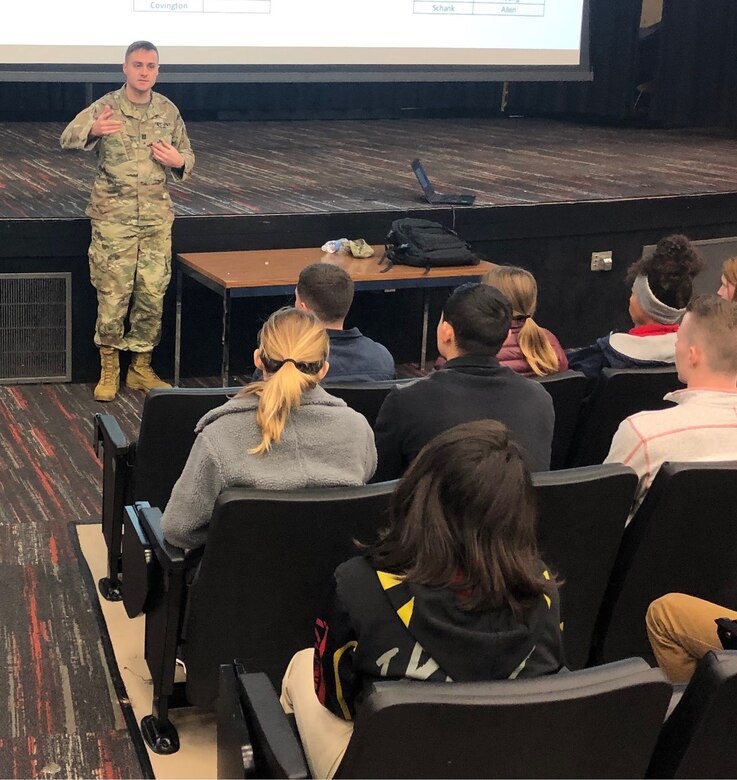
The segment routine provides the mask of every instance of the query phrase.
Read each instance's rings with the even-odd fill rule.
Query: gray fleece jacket
[[[216,499],[223,488],[236,486],[270,490],[285,490],[314,487],[364,485],[375,472],[377,460],[373,431],[364,417],[318,386],[304,393],[300,407],[292,410],[280,439],[268,453],[253,455],[247,451],[261,443],[261,433],[256,422],[257,396],[252,395],[235,398],[206,414],[196,426],[197,437],[183,471],[175,485],[162,518],[162,528],[166,540],[177,547],[191,549],[203,545]]]

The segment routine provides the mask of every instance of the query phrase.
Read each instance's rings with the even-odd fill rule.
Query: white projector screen
[[[0,27],[0,62],[5,73],[29,72],[53,74],[72,73],[94,80],[95,68],[102,67],[103,77],[122,62],[124,50],[132,40],[152,40],[160,50],[163,80],[167,73],[207,73],[304,74],[357,73],[420,74],[424,71],[445,78],[465,78],[471,70],[499,80],[499,70],[516,71],[533,80],[554,72],[564,78],[588,78],[587,0],[509,0],[500,3],[487,0],[31,0],[27,3],[14,0]]]

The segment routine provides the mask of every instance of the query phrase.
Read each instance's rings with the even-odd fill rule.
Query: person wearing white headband
[[[671,235],[660,240],[652,254],[641,258],[630,267],[626,280],[632,284],[628,312],[635,326],[625,333],[612,333],[597,340],[594,345],[568,353],[569,367],[595,378],[604,367],[623,368],[647,368],[674,365],[676,334],[692,294],[693,279],[703,268],[704,262],[687,237],[680,235]]]

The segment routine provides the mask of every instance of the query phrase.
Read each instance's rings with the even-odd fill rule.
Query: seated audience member
[[[528,467],[535,472],[549,469],[554,420],[554,412],[550,396],[540,384],[499,365],[496,356],[509,330],[511,316],[509,303],[498,289],[479,283],[467,283],[455,289],[446,302],[437,330],[438,351],[447,361],[442,368],[427,377],[404,387],[392,389],[381,406],[374,429],[380,458],[375,481],[395,479],[400,476],[426,443],[445,430],[461,423],[484,419],[495,419],[505,424],[521,448]]]
[[[724,261],[722,268],[721,285],[717,294],[721,297],[727,300],[733,301],[737,300],[735,293],[737,292],[737,256]]]
[[[543,376],[567,370],[568,360],[557,338],[548,330],[540,327],[533,318],[537,305],[537,284],[533,275],[525,269],[512,266],[497,266],[485,274],[483,282],[500,290],[510,303],[512,314],[511,328],[497,356],[501,365],[508,367],[524,376]]]
[[[513,266],[497,266],[485,274],[482,282],[500,290],[510,303],[512,314],[510,330],[497,356],[499,363],[524,376],[543,376],[567,370],[568,360],[557,338],[548,330],[540,327],[532,318],[537,306],[537,285],[533,275],[525,269]],[[437,369],[446,363],[444,357],[439,357],[434,365]]]
[[[649,640],[658,664],[671,681],[677,683],[687,682],[692,676],[698,661],[710,650],[722,650],[722,645],[718,636],[715,620],[721,618],[737,620],[737,612],[696,597],[680,593],[670,593],[652,602],[646,616],[646,625]]]
[[[296,288],[296,308],[314,313],[326,329],[330,340],[330,368],[326,377],[327,382],[355,382],[391,380],[396,377],[395,364],[392,356],[384,346],[361,334],[358,328],[344,329],[344,321],[352,303],[354,294],[354,283],[348,273],[338,266],[328,263],[315,263],[304,268],[299,276]]]
[[[621,368],[650,368],[673,365],[675,358],[675,336],[686,306],[692,295],[692,281],[705,264],[686,236],[672,235],[660,240],[651,256],[641,258],[629,268],[627,280],[633,284],[629,305],[629,313],[635,326],[626,333],[613,333],[596,341],[595,345],[568,353],[569,367],[595,378],[604,367]]]
[[[663,410],[639,412],[620,423],[604,463],[622,463],[634,469],[639,477],[632,514],[642,501],[661,465],[667,461],[716,461],[737,460],[737,304],[713,295],[698,297],[690,302],[674,346],[679,379],[688,387],[665,395],[665,399],[674,402],[677,406]]]
[[[439,435],[421,451],[392,496],[389,525],[376,544],[336,569],[327,608],[316,622],[314,647],[295,654],[284,676],[281,701],[286,712],[293,712],[313,777],[332,777],[339,765],[353,731],[353,720],[366,688],[376,681],[409,679],[435,682],[500,680],[539,676],[558,671],[564,663],[557,588],[536,548],[534,497],[530,477],[519,450],[502,423],[486,420],[458,426]]]
[[[263,372],[263,379],[247,385],[230,401],[206,414],[196,426],[197,437],[182,474],[175,485],[162,519],[162,528],[166,540],[177,547],[189,549],[203,545],[216,499],[222,489],[235,486],[274,490],[284,490],[321,486],[355,486],[365,484],[375,471],[376,455],[373,434],[365,418],[317,385],[328,371],[329,342],[324,329],[314,315],[291,308],[283,308],[271,315],[259,334],[259,345],[254,354],[255,365]]]

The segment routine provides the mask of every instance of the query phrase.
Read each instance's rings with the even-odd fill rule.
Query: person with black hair
[[[568,353],[569,368],[582,372],[590,377],[597,377],[603,368],[650,368],[674,365],[676,334],[693,292],[693,279],[704,267],[703,259],[686,236],[674,234],[661,239],[652,255],[642,257],[630,266],[625,281],[633,286],[629,302],[629,314],[635,326],[626,333],[612,333],[597,340],[595,344]]]
[[[554,422],[554,412],[551,397],[540,384],[500,365],[496,357],[510,329],[511,311],[508,301],[498,289],[481,283],[467,283],[455,289],[446,302],[437,330],[438,351],[447,361],[440,370],[421,380],[392,390],[387,396],[378,414],[375,431],[379,462],[374,482],[398,478],[426,443],[442,432],[458,424],[484,419],[498,420],[506,425],[521,448],[524,459],[531,471],[543,471],[549,468]]]
[[[353,720],[367,688],[376,681],[409,679],[436,682],[467,682],[535,677],[559,671],[564,661],[556,579],[539,557],[536,542],[536,515],[531,480],[520,450],[503,424],[492,420],[481,420],[448,429],[423,448],[392,495],[389,527],[382,532],[378,542],[336,569],[326,608],[315,623],[315,647],[296,653],[284,676],[281,701],[286,712],[293,712],[313,777],[332,777],[337,770],[353,731]]]

